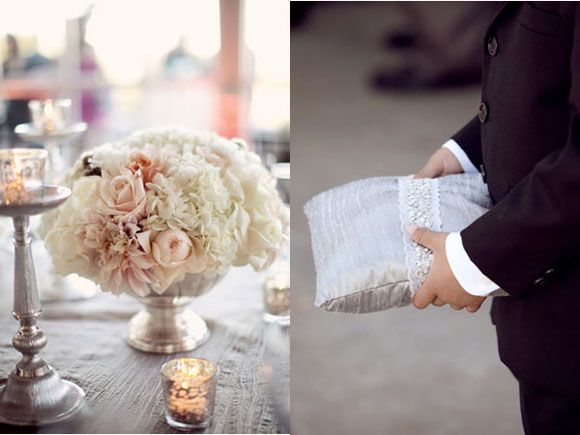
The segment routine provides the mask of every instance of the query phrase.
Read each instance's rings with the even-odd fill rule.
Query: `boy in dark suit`
[[[433,250],[434,259],[430,274],[414,297],[414,305],[420,309],[431,304],[476,312],[488,294],[499,287],[509,293],[510,297],[494,298],[491,314],[497,329],[500,356],[519,381],[523,422],[526,434],[580,434],[580,67],[580,5],[576,2],[505,2],[500,5],[481,46],[484,52],[482,96],[477,115],[432,156],[416,177],[432,177],[479,170],[487,183],[494,205],[491,210],[460,233],[439,233],[416,227],[408,228],[415,241]]]

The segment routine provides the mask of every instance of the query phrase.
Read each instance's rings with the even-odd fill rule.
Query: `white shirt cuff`
[[[492,281],[480,271],[478,267],[472,262],[463,246],[461,236],[459,232],[453,232],[448,234],[445,244],[446,255],[450,267],[456,279],[466,292],[476,296],[487,296],[500,287]]]
[[[453,153],[458,160],[465,173],[475,173],[480,172],[473,164],[463,149],[459,145],[455,140],[450,139],[441,146],[444,148],[446,148]]]

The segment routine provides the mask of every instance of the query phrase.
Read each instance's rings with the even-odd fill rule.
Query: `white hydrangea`
[[[171,128],[140,131],[119,143],[103,145],[84,155],[66,175],[65,180],[73,191],[72,198],[61,207],[43,216],[39,233],[52,253],[56,271],[63,274],[75,272],[94,280],[105,290],[118,294],[130,288],[138,294],[144,295],[151,291],[161,293],[175,280],[181,280],[186,273],[222,274],[231,266],[252,265],[255,270],[260,270],[270,265],[288,234],[288,212],[278,196],[274,179],[263,166],[259,157],[240,140],[227,140],[212,133],[197,133]]]

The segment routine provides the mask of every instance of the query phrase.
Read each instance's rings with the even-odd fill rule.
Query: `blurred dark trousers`
[[[580,434],[580,401],[535,386],[531,386],[520,382],[520,400],[523,424],[526,435],[569,435]]]

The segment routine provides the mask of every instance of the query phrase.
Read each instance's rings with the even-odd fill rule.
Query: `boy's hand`
[[[414,296],[412,301],[414,306],[419,309],[424,309],[431,303],[436,306],[442,306],[448,303],[454,309],[459,310],[466,308],[468,312],[474,313],[479,309],[486,297],[475,296],[468,293],[463,289],[454,276],[447,259],[445,249],[445,242],[447,233],[433,231],[411,225],[408,230],[410,235],[415,242],[432,250],[433,252],[433,260],[429,274]]]
[[[416,179],[423,178],[435,178],[447,175],[460,173],[464,172],[458,160],[452,152],[446,148],[440,148],[431,156],[426,164],[415,176]]]

